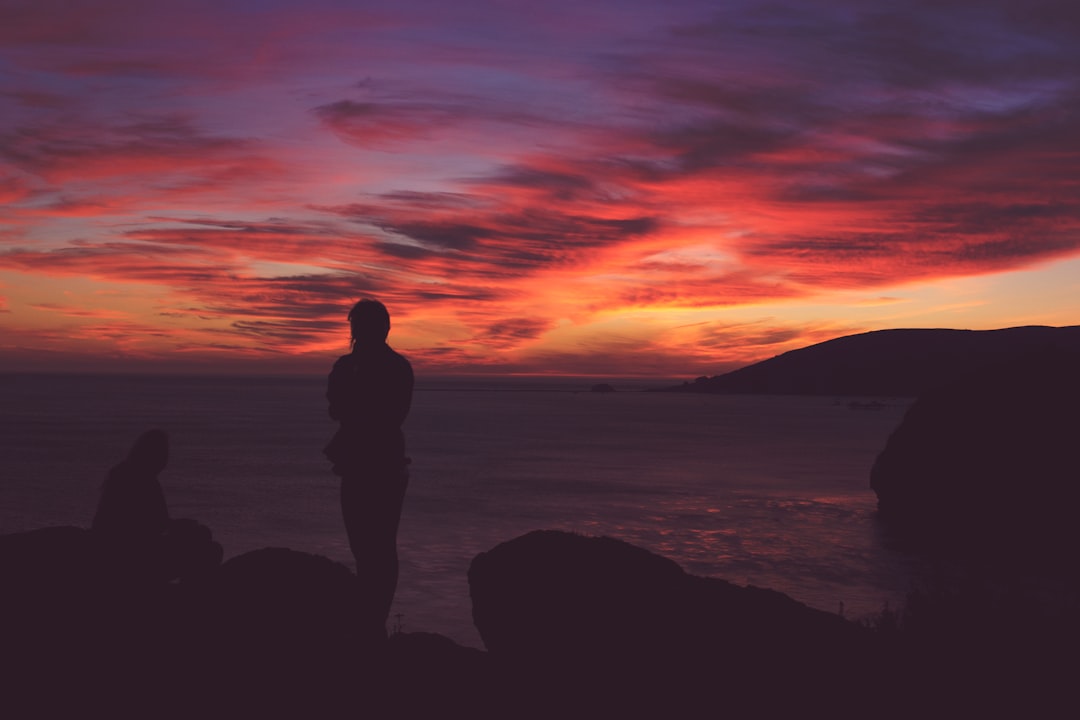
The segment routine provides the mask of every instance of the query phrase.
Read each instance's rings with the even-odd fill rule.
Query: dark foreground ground
[[[686,574],[672,561],[616,540],[541,530],[502,544],[473,560],[469,576],[475,618],[487,651],[461,647],[443,636],[421,633],[366,638],[353,613],[362,581],[343,566],[321,557],[278,548],[236,557],[196,581],[145,584],[101,574],[89,530],[51,528],[0,538],[0,570],[4,572],[2,702],[4,717],[130,717],[479,718],[790,717],[795,713],[818,717],[1072,717],[1078,708],[1071,689],[1078,670],[1076,594],[1065,589],[1040,604],[978,583],[924,589],[903,612],[884,611],[874,626],[857,625],[803,605],[779,593]]]

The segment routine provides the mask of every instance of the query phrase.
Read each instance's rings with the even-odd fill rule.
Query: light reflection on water
[[[866,615],[901,599],[909,586],[910,560],[884,547],[874,517],[875,499],[867,484],[871,465],[908,403],[883,399],[887,407],[874,411],[853,410],[835,398],[716,396],[622,392],[604,394],[506,389],[473,392],[451,384],[436,388],[420,384],[406,429],[414,465],[400,532],[401,578],[395,609],[407,629],[441,632],[464,644],[481,646],[472,624],[465,573],[474,555],[533,529],[550,528],[617,537],[672,558],[689,572],[776,589],[823,610],[836,611],[842,602],[849,616]],[[319,451],[334,429],[324,410],[322,378],[221,383],[197,379],[69,379],[3,385],[8,410],[0,420],[0,531],[7,532],[53,524],[87,525],[105,469],[122,457],[137,432],[156,424],[172,434],[173,455],[162,479],[174,515],[197,517],[210,525],[230,556],[265,546],[285,546],[350,562],[339,514],[337,485]]]
[[[877,544],[873,500],[860,498],[816,498],[738,497],[725,507],[709,507],[700,513],[692,498],[679,498],[663,506],[664,511],[647,516],[644,524],[612,527],[598,521],[589,531],[623,538],[678,560],[688,572],[781,590],[821,609],[836,610],[843,601],[849,616],[867,615],[880,609],[885,600],[894,601],[907,589],[907,579],[903,571],[903,558],[892,557]]]

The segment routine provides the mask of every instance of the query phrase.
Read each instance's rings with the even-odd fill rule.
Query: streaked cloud
[[[1024,305],[1023,325],[1061,320],[1063,307],[1010,301],[1022,275],[1063,283],[1054,267],[1080,255],[1080,14],[1070,2],[950,2],[665,2],[518,4],[406,0],[394,5],[325,1],[255,4],[242,0],[155,7],[126,0],[105,0],[91,8],[44,0],[0,8],[0,272],[4,279],[3,319],[8,357],[110,355],[150,364],[181,356],[208,363],[256,358],[319,367],[345,344],[344,312],[359,295],[379,296],[394,312],[394,341],[426,370],[703,375],[839,334],[905,323],[996,328],[998,307]],[[942,287],[981,276],[983,297],[934,304]]]

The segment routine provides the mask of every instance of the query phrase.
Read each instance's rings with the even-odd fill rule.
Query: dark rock
[[[393,717],[418,718],[445,715],[459,717],[506,717],[504,704],[499,702],[500,694],[492,683],[493,667],[488,653],[472,648],[466,648],[443,636],[431,633],[416,632],[391,634],[387,645],[385,693],[388,700],[385,704]]]
[[[3,624],[4,663],[23,664],[36,661],[45,663],[70,646],[85,645],[92,641],[93,628],[100,624],[99,613],[108,605],[99,579],[103,560],[91,532],[80,528],[64,526],[44,528],[0,537],[0,575],[3,579],[3,590],[0,594],[0,620]]]
[[[289,701],[308,702],[315,687],[323,698],[341,700],[338,690],[354,683],[366,652],[372,652],[357,623],[358,580],[346,567],[322,557],[281,549],[260,550],[234,558],[194,582],[164,583],[133,582],[118,574],[111,547],[92,531],[74,527],[52,527],[0,537],[0,570],[5,582],[0,604],[4,642],[0,672],[11,685],[7,707],[36,705],[61,714],[91,702],[124,714],[153,701],[150,696],[176,697],[194,711],[203,701],[233,702],[222,715],[250,709],[256,697],[264,710]],[[54,685],[78,689],[61,695],[50,690]]]
[[[497,716],[488,654],[428,633],[399,634],[388,639],[360,622],[361,582],[346,566],[317,555],[280,548],[261,549],[235,557],[195,580],[167,583],[126,582],[108,557],[109,547],[94,532],[75,527],[53,527],[0,537],[0,574],[5,580],[0,599],[0,675],[5,687],[4,710],[13,717],[68,717],[96,709],[112,717],[426,717],[458,709],[473,717]]]
[[[865,630],[832,614],[816,611],[780,593],[686,574],[675,562],[621,541],[554,531],[534,531],[476,556],[468,570],[474,622],[494,660],[520,670],[519,675],[599,702],[617,687],[624,689],[620,702],[641,709],[641,704],[667,708],[673,697],[695,702],[706,692],[748,705],[758,701],[768,686],[781,685],[785,692],[823,694],[843,675],[847,683],[866,659]]]
[[[712,643],[722,637],[728,648],[746,656],[773,645],[792,646],[852,640],[859,630],[835,615],[814,610],[778,592],[752,587],[740,587],[722,580],[688,575],[673,561],[619,540],[555,531],[534,531],[477,556],[468,569],[474,621],[487,649],[495,655],[508,657],[560,654],[570,647],[587,654],[638,655],[675,651]]]
[[[264,548],[232,558],[186,593],[182,615],[188,630],[176,644],[178,657],[187,664],[174,673],[192,687],[196,697],[213,697],[220,718],[250,715],[293,716],[324,716],[341,707],[359,707],[361,690],[370,696],[375,682],[365,665],[381,651],[359,624],[360,586],[356,577],[346,566],[321,556],[280,548]]]
[[[200,597],[213,603],[215,624],[220,635],[242,642],[254,651],[285,655],[295,652],[305,654],[317,645],[324,653],[330,645],[339,647],[343,652],[356,647],[362,630],[357,623],[360,589],[358,578],[345,566],[322,556],[281,548],[265,548],[240,555],[225,562],[200,590]]]
[[[167,675],[166,648],[171,648],[176,617],[172,600],[179,586],[129,581],[117,574],[118,565],[109,545],[92,531],[74,527],[50,527],[0,537],[0,574],[5,580],[0,599],[0,629],[3,639],[0,673],[6,684],[4,708],[15,716],[26,710],[42,717],[67,716],[91,705],[112,716],[126,716],[125,708],[141,703],[160,688]]]
[[[1080,354],[1059,352],[1034,354],[1021,359],[970,372],[964,378],[925,393],[913,404],[872,467],[871,486],[877,495],[880,515],[890,526],[913,538],[966,540],[983,545],[995,541],[1015,547],[1034,541],[1043,553],[1076,549],[1075,512],[1079,498],[1077,440],[1080,435]]]
[[[98,562],[99,549],[90,531],[72,526],[58,526],[0,536],[0,570],[4,577],[5,594],[9,597],[12,591],[28,592],[66,585],[78,585],[89,581],[95,575]]]
[[[526,657],[559,653],[571,645],[593,652],[633,650],[643,642],[643,635],[657,628],[651,620],[670,617],[678,600],[670,590],[684,580],[683,571],[675,562],[612,538],[592,538],[554,531],[535,531],[479,555],[472,562],[468,574],[474,622],[488,650],[497,656]]]

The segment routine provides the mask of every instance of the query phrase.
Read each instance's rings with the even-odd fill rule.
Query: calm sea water
[[[888,547],[875,520],[875,498],[868,486],[870,466],[906,410],[908,401],[883,399],[879,409],[852,409],[845,397],[712,396],[638,392],[643,383],[615,383],[619,393],[588,393],[588,380],[419,380],[406,430],[413,466],[399,537],[402,573],[394,614],[405,630],[439,632],[467,645],[482,647],[471,621],[466,572],[474,555],[535,528],[554,528],[619,538],[675,559],[689,572],[780,590],[809,605],[859,618],[901,601],[910,587],[911,560]],[[0,375],[0,533],[61,524],[88,526],[105,472],[125,455],[134,437],[149,427],[164,427],[172,437],[172,457],[161,479],[174,517],[195,517],[210,526],[230,557],[261,547],[288,547],[352,563],[339,514],[337,483],[320,451],[336,427],[325,414],[324,377],[247,378]]]

